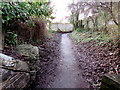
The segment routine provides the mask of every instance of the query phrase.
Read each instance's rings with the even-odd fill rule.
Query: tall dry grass
[[[27,42],[38,42],[42,40],[43,42],[45,40],[48,35],[48,31],[46,27],[47,23],[45,20],[36,18],[31,18],[33,19],[29,20],[29,23],[32,23],[32,25],[29,25],[27,21],[27,23],[24,23],[20,22],[19,24],[18,35],[19,41],[22,41],[22,43]]]
[[[32,34],[31,37],[33,41],[35,41],[44,40],[48,35],[48,31],[46,27],[47,23],[45,20],[39,19],[34,19],[33,21],[35,25],[33,28],[32,32],[31,30]]]

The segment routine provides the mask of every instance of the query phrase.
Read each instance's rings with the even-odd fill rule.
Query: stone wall
[[[36,63],[38,59],[39,52],[38,47],[26,44],[21,45],[17,46],[17,48],[16,49],[19,54],[26,56],[28,61],[22,61],[18,59],[14,59],[13,57],[8,56],[1,53],[0,54],[0,78],[2,78],[2,80],[0,82],[1,85],[0,90],[4,90],[13,88],[15,89],[19,89],[29,87],[34,80],[35,80],[36,76],[36,71],[37,71],[36,67]]]
[[[58,28],[64,31],[71,31],[73,29],[73,25],[69,23],[52,23],[51,25],[51,29],[55,31],[57,31]]]
[[[5,78],[3,79],[3,83],[2,83],[2,90],[11,89],[11,88],[16,88],[16,89],[24,88],[27,87],[30,80],[30,74],[25,72],[14,72],[14,71],[8,71],[5,75],[5,76],[3,76],[4,77],[6,76],[8,78],[4,81]],[[6,69],[2,69],[3,70],[6,71]],[[7,75],[7,76],[6,76]]]
[[[30,81],[30,71],[29,66],[26,62],[19,60],[17,60],[11,57],[0,53],[0,72],[1,70],[0,74],[0,78],[2,79],[0,83],[2,84],[1,90],[5,90],[9,88],[25,88],[28,84]]]
[[[117,75],[113,74],[107,74],[103,76],[102,82],[100,90],[104,90],[106,88],[109,90],[109,89],[112,90],[116,90],[120,89],[120,74]]]
[[[2,70],[1,74],[2,82],[1,81],[2,85],[2,88],[0,89],[5,90],[11,88],[25,88],[28,84],[30,80],[30,73],[26,72],[28,71],[17,70],[17,68],[3,66],[0,68],[1,72]]]

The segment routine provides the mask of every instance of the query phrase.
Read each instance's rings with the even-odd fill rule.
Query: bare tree
[[[72,15],[71,15],[73,19],[72,18],[74,25],[74,27],[78,28],[79,26],[79,17],[82,12],[84,15],[84,17],[88,18],[90,16],[88,16],[91,11],[92,15],[90,18],[93,23],[93,27],[94,25],[93,29],[96,30],[98,30],[98,20],[100,13],[99,11],[102,10],[100,11],[104,12],[104,15],[102,15],[104,19],[105,23],[104,21],[104,26],[105,28],[103,29],[107,31],[107,27],[108,21],[112,19],[114,23],[118,26],[118,22],[119,23],[117,19],[116,13],[114,11],[116,7],[116,3],[117,4],[119,3],[111,2],[98,2],[92,1],[94,2],[78,2],[75,4],[73,3],[69,5],[69,9],[71,10]],[[87,20],[87,25],[88,27],[88,23],[89,23]]]
[[[71,12],[71,19],[70,17],[71,22],[74,26],[74,29],[77,29],[80,25],[79,26],[80,23],[79,18],[80,14],[84,11],[85,7],[84,9],[85,3],[86,2],[76,2],[78,3],[73,3],[68,6],[68,7]]]
[[[100,2],[99,6],[97,7],[100,7],[104,9],[104,11],[109,12],[112,18],[113,22],[117,25],[118,25],[118,23],[113,12],[113,2]],[[115,3],[114,2],[114,4],[115,4]]]

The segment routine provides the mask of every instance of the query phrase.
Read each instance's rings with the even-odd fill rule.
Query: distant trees
[[[81,24],[83,23],[79,20],[80,12],[81,14],[84,10],[84,7],[85,3],[83,2],[79,2],[77,3],[73,3],[68,6],[71,12],[70,22],[73,24],[74,28],[75,29],[79,28],[80,24]]]
[[[120,26],[119,26],[120,20],[119,22],[120,18],[120,2],[94,2],[96,1],[89,2],[90,1],[88,0],[88,2],[84,2],[79,1],[75,3],[74,2],[69,5],[68,7],[71,12],[71,16],[70,20],[73,25],[74,25],[75,29],[80,28],[80,26],[78,24],[79,20],[80,21],[79,17],[83,14],[83,22],[84,28],[85,30],[100,31],[104,32],[110,35],[112,35],[113,39],[115,39],[117,37],[118,33],[118,29],[115,27],[119,27],[119,29],[120,31]],[[114,38],[113,36],[114,34]],[[120,36],[120,33],[119,34]]]

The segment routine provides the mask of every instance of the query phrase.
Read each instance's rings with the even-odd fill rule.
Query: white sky
[[[57,17],[52,21],[55,22],[60,22],[60,21],[64,23],[65,22],[67,22],[67,19],[64,18],[67,16],[69,16],[70,11],[69,13],[67,6],[68,8],[68,4],[72,2],[74,0],[50,0],[52,5],[54,5],[54,9],[53,16]]]
[[[68,5],[72,3],[73,1],[76,2],[79,0],[49,0],[51,1],[51,5],[54,6],[54,10],[52,15],[55,17],[57,17],[52,21],[55,22],[62,22],[63,23],[68,22],[68,18],[66,18],[66,16],[69,17],[70,15],[70,11],[68,9]],[[80,14],[79,19],[83,19],[84,18],[84,14]],[[90,16],[92,15],[91,12],[87,15]]]

